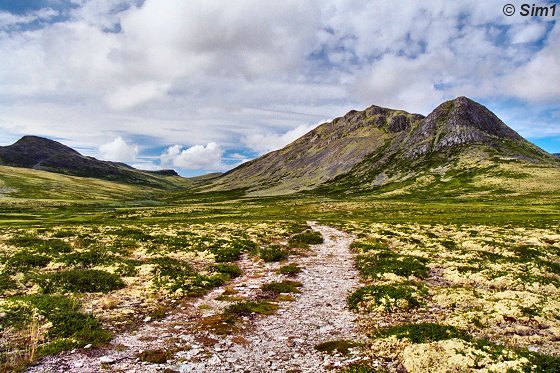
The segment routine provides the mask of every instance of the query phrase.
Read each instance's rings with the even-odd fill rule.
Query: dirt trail
[[[353,266],[353,258],[349,248],[352,237],[335,229],[310,222],[311,227],[322,234],[325,240],[323,244],[311,246],[312,255],[295,259],[304,270],[296,277],[303,285],[294,302],[280,302],[280,308],[274,315],[257,317],[247,321],[245,329],[238,333],[228,336],[217,336],[198,327],[201,318],[217,313],[230,303],[216,299],[224,292],[223,288],[217,289],[190,304],[178,306],[175,312],[161,320],[149,322],[136,331],[117,335],[108,347],[91,350],[83,349],[44,359],[37,365],[31,368],[30,372],[62,371],[85,372],[96,372],[103,368],[115,371],[140,372],[161,372],[166,369],[183,372],[255,372],[288,371],[316,372],[329,370],[360,359],[354,350],[348,356],[328,355],[314,350],[316,345],[326,341],[346,339],[358,340],[354,327],[355,315],[347,309],[345,300],[348,293],[359,285],[359,276]],[[243,258],[239,263],[245,274],[228,285],[238,292],[236,296],[255,297],[264,283],[286,279],[283,275],[276,274],[279,263],[257,263],[248,258]],[[141,361],[135,357],[139,352],[157,349],[178,351],[166,364],[154,364]]]

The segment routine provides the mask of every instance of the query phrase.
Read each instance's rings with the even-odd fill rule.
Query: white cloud
[[[535,100],[554,102],[559,102],[560,94],[560,84],[550,84],[550,82],[560,82],[560,47],[559,43],[560,37],[560,24],[556,23],[549,36],[548,41],[543,49],[531,57],[529,62],[511,70],[510,73],[500,79],[502,89],[526,100]]]
[[[531,22],[533,23],[522,24],[513,26],[508,32],[511,36],[512,43],[514,44],[531,43],[536,41],[543,37],[543,36],[546,31],[547,27],[545,23]]]
[[[161,164],[165,167],[171,166],[184,169],[194,170],[198,170],[202,169],[207,170],[220,170],[224,168],[222,161],[222,147],[216,143],[212,142],[205,146],[201,145],[195,145],[185,149],[180,145],[174,145],[169,147],[160,157]]]
[[[266,2],[255,0],[226,1],[178,0],[72,0],[79,7],[68,10],[68,20],[47,23],[56,12],[47,9],[23,16],[0,12],[0,24],[10,28],[10,32],[0,31],[0,128],[9,135],[36,134],[67,138],[80,147],[97,148],[106,141],[105,134],[117,130],[125,136],[132,134],[149,138],[151,147],[173,144],[198,144],[219,143],[225,150],[236,149],[241,138],[246,146],[259,153],[279,148],[307,130],[306,124],[374,104],[426,114],[442,100],[466,94],[478,99],[519,99],[530,104],[518,123],[534,118],[544,106],[559,101],[558,76],[559,26],[548,20],[503,16],[500,2],[441,1],[421,2],[362,1],[326,0]],[[16,31],[18,26],[38,19],[44,27]],[[560,127],[551,119],[543,126]]]
[[[152,171],[161,170],[162,168],[161,166],[157,165],[152,162],[148,161],[141,161],[143,162],[133,163],[132,162],[131,166],[137,169],[142,170]]]
[[[307,133],[318,125],[301,125],[282,134],[266,133],[268,134],[252,134],[243,138],[242,143],[252,150],[262,155],[271,151],[280,149]]]
[[[126,142],[119,136],[111,142],[104,144],[99,147],[99,152],[100,156],[103,160],[107,160],[121,162],[132,162],[136,161],[139,151],[138,146],[134,144],[129,144]]]
[[[119,110],[123,110],[132,108],[158,98],[162,98],[167,94],[168,85],[155,82],[143,82],[136,85],[119,87],[115,91],[108,93],[106,97],[105,96],[106,101],[110,107]]]
[[[0,11],[0,30],[10,27],[30,23],[36,21],[47,21],[59,14],[55,10],[48,8],[43,8],[38,10],[34,11],[21,15],[17,15],[4,11]]]

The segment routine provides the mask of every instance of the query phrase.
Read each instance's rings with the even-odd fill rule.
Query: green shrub
[[[72,247],[67,243],[61,240],[57,239],[53,239],[47,240],[28,235],[13,237],[6,242],[11,245],[23,248],[27,248],[34,249],[42,253],[51,254],[68,253],[72,251]]]
[[[38,350],[38,356],[53,355],[57,354],[63,351],[71,350],[72,349],[81,347],[81,344],[77,342],[74,338],[57,338],[51,342],[41,345]]]
[[[198,296],[206,294],[209,290],[215,287],[223,285],[229,278],[229,276],[221,274],[217,274],[209,276],[197,274],[190,283],[183,284],[182,288],[184,292],[188,295],[193,296]]]
[[[222,285],[230,278],[230,274],[219,273],[208,275],[201,275],[196,272],[189,263],[179,260],[166,257],[154,258],[151,262],[156,264],[153,281],[155,286],[168,289],[173,292],[179,290],[188,295],[196,296],[205,294],[211,288]],[[224,267],[221,268],[225,270],[235,271],[234,267]]]
[[[64,296],[38,295],[32,295],[28,296],[14,297],[9,298],[9,301],[17,302],[17,307],[8,309],[10,310],[2,320],[3,324],[12,326],[21,329],[25,329],[31,320],[32,315],[31,308],[34,308],[38,313],[46,318],[52,325],[48,332],[48,337],[52,339],[63,338],[72,338],[77,340],[80,345],[104,343],[110,339],[110,333],[102,329],[102,325],[94,316],[82,313],[80,304],[76,301]],[[58,343],[64,344],[62,340]]]
[[[384,273],[393,273],[397,275],[407,277],[412,275],[422,279],[429,275],[429,269],[425,264],[429,261],[425,258],[407,255],[400,255],[390,251],[382,251],[374,254],[358,255],[356,259],[356,265],[358,270],[364,277],[375,278],[379,277]]]
[[[300,292],[298,288],[302,286],[301,282],[285,280],[281,282],[273,282],[262,285],[261,288],[264,291],[276,295],[283,293],[298,293]]]
[[[24,250],[17,253],[13,255],[6,260],[6,270],[11,273],[21,272],[26,271],[32,268],[40,267],[44,267],[48,265],[51,260],[49,257],[42,255],[32,253]]]
[[[289,255],[288,251],[287,251],[280,246],[273,245],[271,246],[259,249],[259,257],[266,262],[275,262],[280,261],[287,258]]]
[[[95,248],[87,251],[81,252],[76,252],[64,255],[59,260],[64,263],[70,265],[74,266],[78,268],[89,268],[98,265],[106,264],[110,262],[112,258],[108,255],[107,251],[99,248]]]
[[[413,285],[403,284],[398,285],[373,285],[361,287],[348,296],[347,301],[350,309],[357,310],[364,301],[368,303],[372,302],[374,306],[383,306],[385,311],[391,311],[400,308],[414,308],[419,306],[423,303],[421,297],[427,292],[423,289]]]
[[[322,235],[318,232],[312,231],[313,230],[308,230],[301,233],[295,235],[291,237],[288,241],[289,245],[293,247],[307,248],[311,244],[320,244],[324,242]]]
[[[370,251],[390,250],[388,245],[387,242],[383,241],[373,240],[369,240],[365,242],[358,242],[356,241],[351,244],[351,249],[354,251],[364,253]]]
[[[60,229],[62,230],[58,230],[53,233],[52,236],[58,238],[63,238],[72,237],[78,233],[74,231],[65,229]]]
[[[295,275],[301,272],[301,268],[296,264],[294,263],[290,263],[290,264],[282,266],[279,268],[278,272],[282,274],[289,275]]]
[[[212,271],[224,274],[229,276],[229,278],[234,278],[238,277],[242,275],[242,271],[239,267],[239,266],[232,264],[221,263],[213,266],[211,268]]]
[[[141,361],[143,361],[155,364],[164,364],[174,356],[170,351],[160,350],[146,350],[136,355]]]
[[[99,270],[93,270],[89,269],[77,270],[71,270],[52,273],[42,275],[37,278],[37,282],[43,289],[44,293],[51,293],[59,291],[82,292],[107,292],[123,288],[125,284],[118,275]]]
[[[278,308],[278,306],[269,302],[265,301],[245,301],[243,302],[237,302],[228,306],[224,311],[224,315],[236,317],[247,316],[251,315],[252,313],[269,315],[275,312]]]
[[[407,324],[383,328],[379,329],[374,333],[374,337],[382,338],[393,336],[399,339],[407,338],[413,343],[426,343],[455,338],[470,342],[479,350],[483,350],[489,354],[493,360],[502,361],[524,357],[529,360],[529,365],[525,366],[523,371],[528,372],[542,372],[551,373],[560,371],[560,357],[541,354],[524,349],[508,349],[505,347],[484,339],[475,339],[467,333],[455,327],[436,324],[434,323],[421,323],[419,324]],[[512,357],[507,350],[512,351],[516,356]]]
[[[357,346],[357,344],[353,342],[346,340],[334,340],[330,341],[326,341],[315,346],[316,351],[324,352],[329,354],[333,354],[337,352],[341,354],[346,355],[350,353],[349,349]]]
[[[393,336],[399,339],[408,339],[413,343],[425,343],[456,338],[462,339],[468,341],[472,339],[468,334],[455,327],[431,323],[420,323],[418,324],[407,324],[382,328],[378,329],[374,334],[375,337],[382,338]]]
[[[6,273],[1,273],[0,276],[0,293],[1,293],[7,290],[11,290],[16,288],[17,286],[16,282]]]
[[[132,239],[136,241],[146,242],[151,240],[153,237],[139,229],[135,228],[126,227],[122,227],[119,229],[113,230],[106,232],[109,234],[116,235],[128,239]]]
[[[250,240],[241,240],[233,241],[219,240],[215,242],[210,246],[211,252],[215,254],[215,258],[216,262],[231,262],[239,260],[243,252],[248,252],[255,253],[258,249],[258,245]]]

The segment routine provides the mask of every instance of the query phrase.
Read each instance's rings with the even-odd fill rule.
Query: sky
[[[96,158],[124,162],[142,169],[174,168],[186,176],[230,169],[243,162],[282,147],[319,125],[353,109],[360,110],[373,104],[427,115],[444,100],[466,95],[488,107],[513,129],[549,152],[560,152],[560,24],[560,3],[554,16],[520,16],[521,1],[424,1],[292,0],[276,1],[254,0],[0,0],[0,145],[9,145],[25,134],[52,138]],[[506,17],[503,8],[507,2],[515,6],[516,14]],[[556,2],[543,2],[536,5],[551,6]]]

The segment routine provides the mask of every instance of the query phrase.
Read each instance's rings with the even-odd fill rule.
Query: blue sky
[[[237,164],[283,146],[320,124],[353,109],[361,109],[373,104],[427,114],[442,101],[465,95],[487,106],[515,130],[549,152],[560,152],[560,28],[556,21],[560,15],[545,17],[504,16],[501,1],[399,1],[343,1],[339,0],[266,2],[254,0],[227,1],[169,0],[0,0],[0,144],[9,144],[27,133],[56,139],[90,156],[125,162],[144,169],[173,168],[188,176],[230,169]]]

